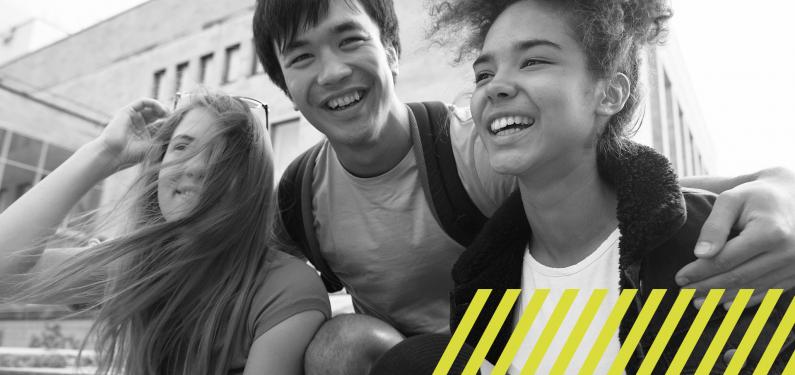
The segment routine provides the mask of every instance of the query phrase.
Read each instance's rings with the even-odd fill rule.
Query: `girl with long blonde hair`
[[[0,297],[19,302],[77,305],[98,311],[91,329],[99,359],[98,373],[151,374],[199,374],[260,373],[303,374],[303,353],[314,332],[330,314],[328,297],[317,275],[305,263],[277,251],[269,251],[267,243],[273,204],[273,164],[268,134],[244,100],[217,93],[190,94],[188,102],[169,113],[159,102],[143,98],[119,110],[98,138],[88,143],[0,215]],[[44,244],[80,197],[99,182],[119,170],[140,163],[140,173],[127,198],[133,213],[126,218],[131,227],[124,235],[84,249],[48,249]]]

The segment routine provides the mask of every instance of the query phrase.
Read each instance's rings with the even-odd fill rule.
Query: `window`
[[[681,163],[679,173],[684,176],[689,176],[693,174],[691,167],[691,158],[692,148],[689,142],[692,139],[687,135],[690,133],[688,124],[685,121],[684,114],[679,103],[677,103],[679,108],[678,115],[679,132],[681,149]]]
[[[15,165],[7,164],[5,166],[2,178],[2,186],[0,186],[0,211],[1,213],[17,199],[30,189],[34,183],[36,178],[36,172],[32,169],[20,167]]]
[[[57,146],[51,145],[47,145],[47,152],[45,157],[44,168],[47,172],[52,171],[65,161],[73,153],[70,151]]]
[[[674,97],[672,91],[672,85],[668,75],[664,73],[665,107],[667,132],[669,135],[668,140],[669,144],[667,157],[668,157],[675,171],[680,172],[679,168],[680,168],[678,160],[678,149],[676,143],[676,122],[674,118],[675,113],[674,108]]]
[[[306,122],[297,118],[271,124],[270,134],[273,148],[273,156],[276,181],[278,181],[284,171],[291,161],[322,138],[322,134]]]
[[[44,142],[38,139],[21,135],[4,129],[0,129],[0,212],[3,211],[32,187],[71,156],[73,152],[64,148]],[[62,225],[63,229],[72,229],[71,223],[76,218],[90,220],[94,217],[85,217],[84,213],[90,212],[99,206],[102,191],[100,187],[94,187],[74,208]],[[71,243],[72,247],[79,244]]]
[[[184,84],[185,76],[189,66],[189,62],[184,62],[176,66],[175,85],[175,92],[180,92],[184,90]]]
[[[153,98],[158,99],[161,97],[162,82],[166,72],[166,69],[155,71],[153,81],[152,92],[151,94]]]
[[[16,134],[15,133],[11,140],[10,146],[7,157],[10,160],[28,165],[32,168],[36,168],[38,166],[43,144],[41,141]]]
[[[226,84],[235,81],[239,76],[239,60],[240,45],[236,44],[227,48],[226,51],[224,64],[223,79],[222,83]]]
[[[210,53],[205,55],[200,58],[200,66],[199,73],[198,82],[203,84],[206,80],[213,64],[213,60],[214,54]]]
[[[690,163],[691,173],[695,174],[699,173],[697,167],[697,146],[695,143],[694,138],[690,130],[688,130],[688,143],[690,147]]]
[[[252,60],[251,71],[251,76],[255,75],[262,74],[264,73],[264,69],[258,58],[256,43],[252,41],[252,57],[251,62]]]

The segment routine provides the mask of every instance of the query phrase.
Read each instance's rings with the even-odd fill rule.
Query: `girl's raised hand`
[[[99,138],[109,153],[114,159],[115,164],[118,169],[129,167],[141,161],[146,151],[151,144],[153,132],[149,128],[152,124],[168,115],[169,111],[159,102],[153,99],[141,98],[118,110],[101,134]]]

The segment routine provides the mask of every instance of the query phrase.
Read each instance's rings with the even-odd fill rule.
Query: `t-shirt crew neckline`
[[[380,185],[392,179],[396,176],[408,170],[412,165],[414,158],[414,146],[412,145],[411,147],[398,164],[391,169],[379,175],[370,177],[360,177],[353,174],[346,169],[339,160],[335,152],[330,153],[334,159],[334,163],[338,165],[340,170],[354,183],[361,186],[367,186]]]
[[[587,268],[607,253],[620,238],[620,232],[617,227],[606,238],[595,251],[579,262],[573,265],[565,267],[551,267],[538,262],[533,256],[528,247],[526,255],[527,259],[533,271],[548,277],[563,277],[572,275],[580,272]]]

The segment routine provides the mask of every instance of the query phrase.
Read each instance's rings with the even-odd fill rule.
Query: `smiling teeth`
[[[361,98],[361,92],[357,91],[338,98],[331,99],[327,104],[329,108],[334,109],[339,109],[340,107],[344,107],[349,105],[355,102],[358,102]]]
[[[187,191],[181,192],[183,191],[177,191],[176,194],[185,198],[190,198],[196,195],[197,194],[193,191]]]
[[[515,133],[519,131],[523,128],[532,126],[534,124],[534,120],[532,118],[525,116],[507,116],[496,119],[491,123],[490,128],[491,132],[496,134],[501,132],[506,135]],[[509,129],[504,129],[512,125],[516,125],[520,127],[513,127]]]

